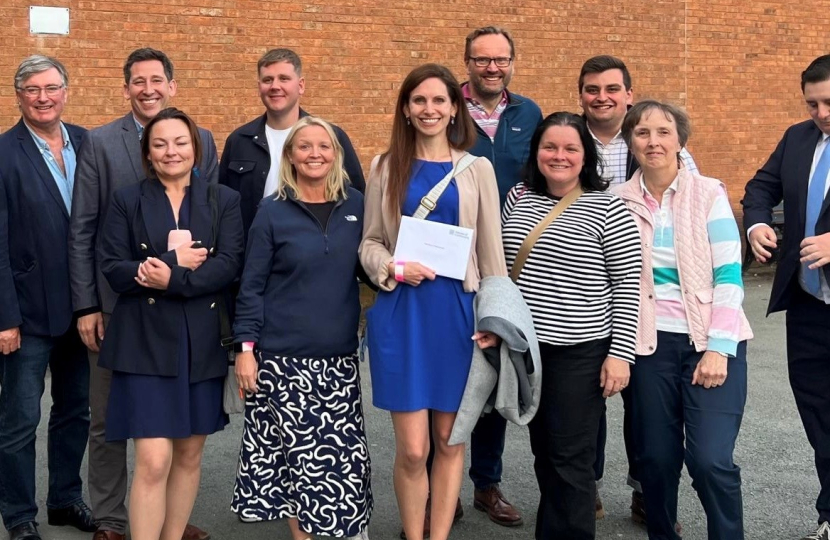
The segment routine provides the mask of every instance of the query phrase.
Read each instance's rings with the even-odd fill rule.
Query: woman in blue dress
[[[368,183],[364,219],[364,234],[359,257],[370,278],[381,288],[376,302],[367,314],[370,361],[374,406],[391,411],[396,440],[394,483],[405,534],[409,540],[422,540],[426,500],[431,497],[431,538],[445,540],[449,533],[461,484],[464,461],[464,444],[449,446],[448,441],[466,383],[475,342],[483,348],[497,343],[494,335],[474,332],[473,299],[481,278],[493,275],[506,276],[499,221],[499,201],[494,170],[488,159],[477,158],[467,167],[458,165],[477,137],[457,80],[446,67],[428,63],[413,70],[403,82],[397,101],[389,149],[373,161]],[[394,256],[401,216],[414,216],[424,196],[447,175],[456,172],[425,220],[473,229],[474,235],[464,281],[441,276],[417,261],[395,261]],[[429,414],[432,418],[435,453],[431,482],[427,479],[426,462],[429,451]]]
[[[106,440],[135,440],[135,469],[130,495],[130,530],[133,540],[181,539],[199,488],[201,457],[207,435],[222,429],[229,421],[222,408],[223,377],[228,373],[227,355],[221,344],[217,298],[239,273],[243,256],[243,229],[238,194],[226,186],[216,186],[217,226],[215,232],[207,184],[192,167],[201,160],[200,138],[195,123],[179,109],[164,109],[146,125],[141,145],[147,179],[116,191],[106,219],[101,248],[101,269],[113,290],[119,294],[101,349],[99,365],[113,371],[106,418]]]

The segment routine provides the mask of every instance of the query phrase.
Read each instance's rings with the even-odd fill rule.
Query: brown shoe
[[[430,499],[428,498],[425,511],[425,517],[423,529],[423,538],[427,540],[430,536],[431,508]],[[460,498],[459,496],[457,503],[452,524],[453,525],[463,517],[463,509]],[[406,540],[406,535],[404,530],[402,529],[399,536],[401,540]]]
[[[605,518],[605,513],[602,501],[597,487],[596,493],[595,504],[595,519],[598,520]]]
[[[211,538],[210,534],[188,523],[186,527],[182,536],[182,540],[208,540]]]
[[[113,531],[107,530],[102,530],[98,529],[92,536],[92,540],[125,540],[125,534],[121,534]]]
[[[647,527],[647,518],[644,503],[644,498],[642,493],[635,491],[632,492],[631,509],[631,519],[636,523]],[[675,526],[675,530],[678,535],[682,535],[682,527],[680,523],[676,521]]]
[[[505,499],[498,486],[494,485],[483,490],[475,489],[474,496],[474,508],[487,513],[490,520],[502,526],[511,527],[519,526],[523,524],[523,519],[521,515],[515,507],[510,502]]]

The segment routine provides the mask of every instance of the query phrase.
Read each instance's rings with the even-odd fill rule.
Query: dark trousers
[[[112,371],[97,366],[99,354],[89,352],[90,372],[90,396],[91,422],[89,434],[88,486],[93,515],[101,530],[108,530],[122,534],[126,533],[128,513],[125,504],[127,492],[128,469],[127,464],[127,441],[106,442],[105,429],[106,414],[111,382]],[[110,315],[104,314],[105,329],[108,324]]]
[[[52,509],[68,507],[82,500],[82,483],[80,469],[87,441],[89,425],[89,371],[86,351],[73,324],[67,333],[58,338],[23,335],[20,349],[9,355],[0,355],[0,514],[7,529],[35,519],[38,512],[35,495],[35,476],[36,458],[35,451],[36,431],[41,418],[41,400],[45,387],[46,367],[51,371],[51,387],[52,407],[49,415],[47,448],[48,484],[47,507]]]
[[[624,410],[623,429],[623,437],[625,450],[628,463],[627,483],[636,491],[641,492],[641,488],[636,470],[636,464],[634,442],[632,430],[632,408],[630,387],[619,393],[622,398]],[[594,464],[595,478],[598,483],[604,478],[605,460],[605,450],[607,439],[607,414],[604,410],[600,423],[600,427],[598,431],[597,446],[597,456]]]
[[[691,384],[693,373],[704,353],[695,351],[686,334],[658,332],[657,348],[653,355],[638,357],[632,372],[630,387],[633,406],[633,431],[648,523],[649,540],[680,540],[674,528],[677,520],[678,486],[684,459],[695,490],[707,516],[708,540],[742,540],[744,536],[740,468],[733,462],[733,451],[741,424],[747,392],[746,342],[739,343],[736,357],[728,359],[727,378],[722,386],[708,389]]]
[[[542,362],[542,388],[540,405],[536,415],[529,425],[531,447],[534,457],[534,467],[540,491],[540,498],[535,533],[536,540],[590,540],[595,538],[595,478],[593,467],[596,455],[597,432],[605,404],[600,385],[600,371],[609,351],[610,339],[602,339],[570,346],[554,346],[542,343],[540,347]]]
[[[795,285],[793,299],[786,315],[787,350],[789,379],[799,413],[808,439],[814,451],[816,468],[820,484],[820,490],[816,503],[820,522],[830,521],[830,393],[827,388],[830,377],[830,307],[805,293]]]

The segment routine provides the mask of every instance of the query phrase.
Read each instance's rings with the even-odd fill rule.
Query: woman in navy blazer
[[[207,184],[193,167],[201,158],[200,140],[195,123],[179,110],[168,107],[146,125],[141,145],[148,179],[116,191],[107,216],[101,250],[101,270],[118,297],[101,349],[99,365],[113,371],[106,421],[106,440],[135,439],[136,463],[130,498],[131,537],[135,540],[181,538],[198,491],[202,450],[207,435],[223,428],[228,420],[222,409],[223,376],[227,374],[227,356],[220,344],[220,326],[217,299],[240,272],[243,255],[243,232],[238,193],[217,185],[218,224],[215,237]]]

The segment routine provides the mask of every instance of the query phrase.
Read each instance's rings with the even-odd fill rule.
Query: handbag
[[[223,408],[226,414],[242,413],[245,408],[244,400],[240,397],[239,388],[235,375],[235,354],[233,346],[233,337],[226,298],[223,290],[218,292],[216,298],[216,304],[220,321],[220,343],[227,356],[228,367],[223,386]],[[215,248],[218,228],[219,212],[218,207],[217,184],[208,184],[208,200],[211,211],[211,246]]]
[[[418,208],[414,213],[412,217],[416,219],[425,219],[431,211],[435,209],[438,200],[448,186],[451,180],[457,175],[465,171],[478,157],[467,153],[456,163],[454,168],[425,195],[421,200]]]
[[[564,196],[536,226],[531,231],[523,241],[518,251],[510,272],[510,277],[513,282],[517,282],[522,269],[531,251],[544,230],[569,206],[584,193],[580,185]]]

